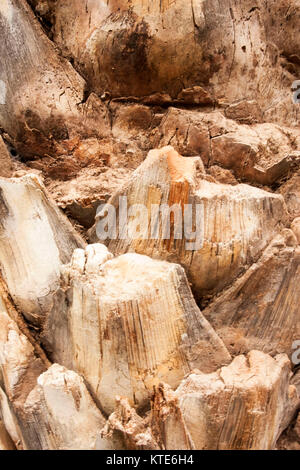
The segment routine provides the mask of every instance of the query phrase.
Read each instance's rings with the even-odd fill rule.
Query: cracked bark
[[[299,6],[295,0],[242,0],[153,0],[115,0],[108,2],[61,0],[3,0],[0,4],[0,382],[0,449],[85,449],[114,450],[275,449],[299,448],[299,381],[298,352],[299,328],[300,156],[299,106],[291,100],[291,84],[300,77]],[[139,224],[149,230],[149,206],[159,203],[177,204],[182,215],[183,204],[200,205],[200,247],[187,250],[186,241],[175,238],[175,216],[171,218],[171,237],[145,240],[141,234],[107,241],[109,249],[99,244],[88,245],[57,207],[62,207],[83,235],[90,227],[91,240],[98,242],[95,223],[96,207],[109,201],[119,211],[119,196],[127,195],[131,203],[145,203],[147,210]]]

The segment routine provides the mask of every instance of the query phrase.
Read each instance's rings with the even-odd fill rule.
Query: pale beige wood
[[[116,395],[126,396],[131,404],[140,408],[147,406],[154,386],[163,381],[170,384],[173,388],[177,387],[185,375],[195,368],[209,372],[230,361],[230,355],[207,321],[202,315],[193,298],[183,268],[178,265],[156,260],[136,254],[126,254],[114,259],[103,244],[88,245],[86,250],[75,250],[71,263],[63,269],[61,290],[57,294],[53,310],[45,325],[44,336],[51,349],[53,360],[75,370],[84,376],[103,410],[108,414],[113,413]]]
[[[170,145],[159,149],[150,151],[147,158],[130,177],[128,181],[107,202],[116,209],[116,230],[101,236],[102,225],[106,223],[105,213],[105,207],[99,215],[95,225],[90,232],[91,241],[97,241],[98,237],[109,237],[105,241],[110,251],[117,254],[133,251],[156,258],[179,263],[184,267],[197,297],[220,291],[242,272],[244,267],[254,262],[278,229],[286,214],[285,204],[281,196],[244,184],[234,185],[218,184],[198,176],[200,161],[196,158],[186,158],[179,155]],[[164,220],[154,207],[162,208],[164,204],[170,212],[174,206],[180,217],[167,214]],[[121,220],[121,197],[127,197],[127,219]],[[156,221],[159,228],[158,234],[152,229]],[[137,204],[143,205],[144,210],[134,210]],[[185,215],[185,206],[189,206],[190,216]],[[170,232],[166,232],[167,223],[170,223]],[[187,231],[196,232],[192,237]],[[197,220],[195,210],[199,211]],[[180,235],[175,235],[178,230]]]
[[[69,261],[75,248],[84,246],[85,244],[81,237],[76,233],[71,224],[49,197],[43,185],[37,176],[32,174],[19,178],[4,179],[0,177],[0,208],[1,212],[0,239],[0,263],[3,277],[7,284],[9,292],[17,306],[29,321],[39,324],[43,321],[52,304],[52,295],[59,284],[60,266]]]
[[[38,377],[37,384],[28,396],[24,405],[24,413],[28,428],[26,432],[28,441],[31,448],[43,450],[94,450],[97,434],[104,425],[105,420],[93,401],[81,377],[73,371],[68,370],[58,364],[54,364],[44,373]]]
[[[9,316],[3,303],[0,307],[0,425],[2,421],[10,438],[18,449],[44,450],[75,449],[90,450],[94,449],[97,435],[105,424],[105,420],[89,393],[83,379],[73,371],[68,370],[57,364],[51,365],[47,370],[43,362],[37,355],[27,337],[22,334],[17,325]]]
[[[0,420],[0,451],[7,450],[15,450],[15,447],[9,435],[6,430],[4,425],[1,419]]]
[[[293,416],[299,405],[299,397],[294,386],[289,384],[290,376],[290,363],[286,355],[279,355],[274,358],[259,351],[252,351],[245,356],[237,356],[230,365],[222,368],[212,374],[191,374],[180,386],[176,392],[179,402],[180,409],[187,428],[197,449],[219,449],[264,450],[273,449],[279,436]]]
[[[292,344],[300,338],[300,318],[299,313],[300,291],[299,287],[300,277],[300,252],[295,236],[291,230],[284,230],[282,234],[275,238],[257,262],[225,292],[211,303],[204,311],[205,316],[216,330],[234,356],[240,353],[248,352],[252,349],[257,349],[273,355],[277,353],[285,353],[291,358],[293,351]]]

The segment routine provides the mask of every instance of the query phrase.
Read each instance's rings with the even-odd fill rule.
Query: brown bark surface
[[[77,0],[0,0],[0,450],[91,450],[300,449],[300,309],[300,91],[300,5],[298,0]],[[158,236],[151,238],[151,206],[156,204],[180,210],[170,215],[170,237],[166,237],[157,217]],[[176,217],[185,218],[185,205],[200,213],[194,243],[189,245],[195,224],[181,238],[177,237]],[[115,209],[118,231],[113,238],[98,238],[107,209]],[[145,205],[137,223],[132,216],[125,225],[120,214],[120,198],[126,197],[129,205]]]

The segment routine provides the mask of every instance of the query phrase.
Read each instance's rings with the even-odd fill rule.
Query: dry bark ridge
[[[56,364],[52,365],[46,371],[46,366],[34,350],[27,337],[22,334],[17,325],[10,317],[5,305],[1,299],[0,312],[0,429],[1,442],[23,449],[45,450],[58,449],[94,449],[97,435],[105,424],[105,420],[93,401],[82,379],[76,373]],[[4,427],[8,435],[4,434]]]
[[[85,82],[72,67],[69,62],[59,57],[52,43],[48,40],[25,0],[5,0],[1,2],[0,15],[0,50],[2,61],[0,73],[0,125],[9,135],[18,151],[25,157],[32,158],[38,156],[67,155],[70,149],[76,147],[76,137],[80,140],[95,136],[103,136],[103,131],[106,127],[106,116],[100,101],[93,96],[85,104]]]
[[[182,156],[200,156],[209,174],[222,183],[236,184],[235,176],[238,180],[258,185],[262,184],[277,185],[296,171],[300,164],[299,155],[300,130],[296,128],[284,127],[269,123],[249,125],[240,124],[224,117],[220,110],[212,112],[202,112],[195,110],[180,109],[172,107],[165,109],[133,103],[118,103],[111,101],[109,105],[111,116],[111,136],[105,140],[90,139],[83,141],[72,153],[72,157],[65,157],[61,160],[45,157],[30,163],[30,166],[38,169],[55,180],[47,180],[47,187],[59,205],[81,224],[88,228],[93,225],[97,206],[107,201],[145,158],[149,150],[171,144]],[[298,190],[299,182],[296,175],[282,192],[290,209],[296,211],[294,217],[298,214],[299,197]],[[82,168],[71,181],[65,181],[65,175],[73,176],[78,161],[89,163],[88,167]],[[104,154],[107,167],[99,165]],[[226,172],[229,177],[222,177]]]
[[[60,268],[61,264],[68,262],[75,248],[84,246],[84,242],[74,230],[70,223],[49,198],[40,180],[34,175],[28,175],[22,178],[0,179],[1,234],[0,243],[0,262],[2,275],[7,284],[10,293],[15,303],[29,321],[38,324],[42,322],[52,303],[52,295],[59,284]]]
[[[0,451],[7,450],[15,450],[15,447],[9,435],[6,430],[4,425],[2,421],[0,419]]]
[[[299,105],[293,102],[291,84],[300,78],[299,28],[300,10],[298,0],[222,0],[114,0],[110,2],[61,0],[1,0],[0,11],[0,449],[274,449],[299,449],[299,369],[295,361],[299,327],[300,158]],[[189,251],[184,240],[174,240],[173,219],[170,240],[144,240],[142,236],[109,241],[110,252],[102,245],[86,245],[48,196],[36,175],[13,179],[28,173],[29,168],[45,177],[45,183],[59,206],[86,228],[93,226],[97,204],[110,200],[118,210],[118,196],[127,195],[129,204],[171,204],[201,206],[201,248]],[[191,295],[184,268],[196,294],[207,307],[202,314]],[[294,377],[290,377],[290,364],[287,358],[293,352]],[[59,364],[51,364],[42,347]],[[144,216],[145,230],[149,228],[149,213]],[[267,189],[241,185],[242,181]],[[137,228],[131,219],[129,229]]]
[[[278,224],[284,220],[286,210],[283,199],[277,195],[242,184],[234,186],[213,183],[201,178],[197,180],[197,165],[201,164],[199,158],[183,158],[170,146],[151,151],[145,161],[132,175],[129,180],[107,203],[117,208],[117,236],[106,240],[109,250],[116,254],[134,251],[157,258],[179,263],[185,268],[188,278],[192,283],[194,292],[199,297],[221,289],[238,275],[246,264],[251,264],[278,230]],[[169,218],[171,227],[169,239],[164,239],[166,223],[159,213],[155,215],[159,229],[158,237],[152,236],[153,213],[151,208],[155,204],[161,205],[166,204],[168,209],[177,204],[183,220],[178,222],[175,215]],[[128,208],[136,204],[142,204],[147,210],[132,214],[139,222],[134,219],[122,220],[119,209],[120,196],[126,196]],[[196,227],[198,240],[194,236],[189,238],[183,228],[184,208],[188,204],[192,207],[194,223]],[[96,224],[91,231],[91,240],[97,241],[97,218]],[[183,231],[181,239],[175,239],[178,228]],[[195,214],[197,205],[200,213],[198,223]],[[198,241],[193,247],[192,241]],[[191,226],[188,230],[193,231]]]
[[[0,417],[6,430],[17,449],[23,449],[27,448],[24,436],[21,431],[23,420],[23,404],[29,391],[33,387],[38,374],[42,372],[49,366],[49,362],[46,357],[40,346],[34,339],[26,325],[23,318],[15,309],[11,302],[5,285],[2,279],[0,279],[0,389]]]
[[[259,351],[252,351],[245,356],[237,356],[231,364],[212,374],[191,374],[180,386],[176,392],[179,402],[179,407],[188,430],[197,449],[239,449],[264,450],[273,449],[280,434],[292,418],[299,404],[299,397],[294,386],[289,386],[290,368],[290,363],[286,355],[279,355],[273,358]]]
[[[160,448],[155,440],[151,429],[148,425],[148,420],[141,418],[131,406],[126,398],[116,397],[116,407],[114,413],[111,414],[108,419],[105,426],[101,432],[96,443],[96,449],[103,447],[103,443],[107,441],[114,449],[121,450],[156,450]]]
[[[25,336],[21,333],[16,324],[9,316],[3,303],[1,306],[0,321],[1,326],[0,331],[0,367],[1,403],[1,416],[6,428],[15,444],[24,449],[30,447],[30,443],[27,439],[27,432],[28,428],[24,414],[24,403],[30,391],[34,386],[37,378],[45,369],[42,360],[35,355],[33,346],[29,342]]]
[[[97,434],[106,422],[92,399],[81,377],[73,371],[68,370],[58,364],[54,364],[43,374],[38,377],[36,387],[30,392],[24,405],[24,412],[28,426],[28,440],[34,447],[44,450],[94,450]]]
[[[150,426],[153,434],[159,443],[162,449],[171,450],[181,449],[184,450],[193,450],[195,447],[190,434],[184,421],[182,413],[179,407],[179,401],[176,393],[168,385],[161,383],[155,389],[151,403]]]
[[[185,378],[175,392],[168,385],[161,383],[155,388],[151,403],[151,411],[142,419],[130,405],[127,399],[118,397],[115,411],[109,418],[98,439],[99,445],[109,441],[117,449],[146,449],[149,443],[152,449],[173,450],[213,449],[252,450],[265,450],[274,448],[278,437],[282,431],[293,418],[300,404],[300,396],[291,378],[290,363],[286,355],[279,355],[274,358],[259,351],[253,350],[245,356],[237,356],[231,364],[211,374],[204,374],[196,371]],[[297,439],[298,426],[296,422],[288,432]],[[288,443],[284,434],[277,444],[282,447]]]
[[[153,260],[145,256],[134,254],[127,254],[113,259],[105,246],[100,244],[89,245],[85,250],[75,250],[71,264],[63,268],[63,278],[62,289],[65,293],[65,298],[60,291],[55,307],[46,324],[44,333],[46,344],[50,344],[53,360],[75,370],[84,376],[103,410],[108,414],[113,412],[117,395],[128,397],[130,403],[140,408],[146,407],[154,386],[162,380],[176,388],[185,375],[195,368],[208,372],[215,370],[221,365],[230,362],[230,356],[223,344],[200,312],[193,298],[183,269],[178,265]],[[62,310],[66,322],[60,326]],[[68,339],[66,348],[64,342]]]
[[[73,56],[75,66],[83,75],[91,88],[99,93],[107,92],[115,97],[141,97],[155,94],[147,100],[159,102],[175,100],[206,104],[211,96],[227,109],[229,115],[243,119],[251,114],[256,119],[279,122],[289,125],[296,125],[300,114],[291,101],[290,92],[291,83],[299,77],[299,43],[298,34],[299,4],[293,0],[270,1],[266,2],[226,0],[222,2],[194,0],[190,3],[183,0],[167,1],[116,0],[106,5],[92,0],[74,5],[73,0],[38,2],[38,12],[52,22],[51,35],[67,57]],[[195,98],[190,90],[196,87]],[[199,94],[200,86],[203,91]]]
[[[294,165],[299,163],[300,133],[299,128],[283,127],[270,123],[257,123],[250,126],[226,118],[220,111],[216,111],[208,113],[170,107],[158,127],[153,143],[159,147],[171,144],[180,153],[185,156],[200,155],[206,166],[219,165],[224,168],[231,169],[238,178],[256,184],[270,185],[287,175]]]
[[[148,127],[146,138],[140,138],[140,122],[130,121],[130,138],[122,133],[115,121],[125,120],[126,106],[120,106],[121,112],[115,110],[115,103],[108,101],[115,88],[126,84],[140,86],[138,77],[142,74],[142,84],[150,83],[157,74],[155,91],[160,90],[155,100],[167,107],[173,102],[180,106],[210,104],[212,94],[219,98],[218,110],[241,123],[254,123],[264,121],[277,121],[286,126],[297,126],[298,108],[293,105],[291,98],[291,85],[297,78],[297,45],[295,19],[299,13],[298,8],[289,0],[288,5],[267,9],[265,4],[256,6],[226,1],[223,9],[215,2],[186,2],[180,0],[162,5],[152,1],[147,12],[145,2],[119,2],[107,6],[91,1],[76,5],[72,2],[31,1],[39,16],[45,17],[48,31],[49,23],[54,22],[50,36],[69,58],[75,59],[75,67],[85,76],[87,83],[75,71],[68,61],[61,58],[58,51],[48,39],[24,1],[6,0],[3,4],[1,18],[3,26],[1,30],[3,66],[1,82],[0,125],[23,158],[30,159],[30,164],[52,178],[65,180],[77,176],[79,171],[83,171],[82,178],[88,178],[92,175],[85,167],[103,168],[107,164],[135,168],[151,147],[152,131],[157,126],[161,110],[154,111]],[[226,166],[232,165],[237,174],[255,183],[271,184],[287,173],[295,157],[290,151],[299,149],[299,144],[282,154],[284,145],[278,149],[278,137],[285,141],[284,133],[291,131],[284,128],[280,131],[270,124],[263,124],[263,128],[249,127],[227,137],[207,139],[207,131],[197,137],[193,129],[182,147],[203,147],[204,141],[215,147],[215,159]],[[71,215],[87,227],[95,213],[93,204],[100,200],[93,192],[79,204],[75,201],[60,201],[59,191],[54,192],[62,207],[69,207]],[[147,97],[148,119],[154,109],[155,98]],[[277,21],[277,13],[286,18],[284,35]],[[171,90],[175,85],[181,91],[172,98],[161,90]],[[288,36],[294,41],[294,53],[286,52]],[[138,68],[133,64],[146,57],[147,67]],[[101,55],[109,51],[110,43],[118,57],[110,53],[103,62]],[[114,74],[108,80],[109,87],[100,88],[99,83],[107,80],[107,75]],[[102,40],[106,33],[113,40],[102,47]],[[178,38],[169,33],[176,23]],[[254,132],[264,132],[263,139],[255,138]],[[125,76],[125,81],[115,80],[119,72]],[[170,52],[173,67],[165,64]],[[113,28],[106,30],[106,21],[113,23]],[[281,33],[274,35],[274,23]],[[103,103],[96,95],[96,91],[107,103]],[[263,150],[261,146],[271,148],[271,153]],[[203,73],[207,78],[207,83],[202,84]],[[218,26],[222,17],[222,35]],[[131,92],[129,100],[138,100]],[[76,199],[71,190],[67,197]],[[253,47],[246,47],[250,37]],[[79,196],[81,180],[77,180]],[[245,131],[249,133],[249,141],[245,137]],[[195,48],[199,57],[191,52]],[[99,188],[95,183],[94,190],[98,192]],[[123,33],[119,37],[119,25]],[[153,17],[156,8],[159,14]],[[148,39],[148,30],[153,32]],[[116,67],[111,66],[116,59]]]
[[[228,347],[229,351],[234,355],[256,349],[272,354],[284,352],[290,356],[293,352],[292,343],[300,338],[299,302],[300,298],[299,282],[300,278],[300,250],[293,232],[286,230],[271,243],[257,263],[253,264],[242,277],[237,280],[227,291],[209,305],[204,314]]]
[[[10,440],[13,442],[16,449],[21,450],[26,449],[25,441],[23,439],[18,421],[14,412],[12,403],[9,401],[1,385],[0,390],[0,414],[3,425],[5,428],[6,432],[9,436]]]

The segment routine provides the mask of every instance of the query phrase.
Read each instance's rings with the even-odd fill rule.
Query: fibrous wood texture
[[[193,374],[183,382],[176,392],[183,418],[197,449],[272,449],[280,433],[294,413],[298,405],[298,400],[295,387],[287,385],[289,380],[290,371],[288,358],[284,355],[273,358],[258,351],[252,351],[246,356],[237,356],[229,366],[209,375],[202,374],[198,375]]]
[[[206,316],[227,345],[229,350],[233,350],[235,354],[253,349],[258,349],[272,354],[282,352],[292,354],[291,346],[300,336],[299,297],[300,253],[298,243],[292,232],[288,230],[282,236],[275,238],[259,260],[240,278],[234,283],[232,287],[212,303],[205,311]]]
[[[4,425],[2,421],[0,419],[0,451],[7,450],[15,450],[15,447],[7,431],[6,430]]]
[[[1,37],[0,44],[1,63],[0,76],[0,125],[4,129],[19,152],[26,158],[32,158],[39,156],[68,155],[69,150],[77,146],[80,141],[95,135],[103,135],[100,122],[105,123],[106,118],[99,100],[94,96],[85,103],[85,82],[67,61],[58,56],[52,43],[49,41],[25,0],[2,0],[0,8],[0,23]],[[98,118],[98,123],[94,123],[94,116]]]
[[[200,155],[204,163],[209,166],[218,165],[224,168],[232,170],[235,176],[251,183],[271,184],[287,175],[289,171],[299,160],[299,154],[300,132],[298,128],[282,127],[272,123],[259,123],[254,114],[245,112],[244,118],[229,115],[228,111],[224,115],[220,112],[202,112],[170,107],[160,123],[155,136],[155,145],[160,146],[171,144],[180,153],[185,156]]]
[[[0,450],[172,450],[223,449],[229,450],[300,449],[300,266],[300,67],[299,32],[300,10],[299,0],[242,0],[0,0]]]
[[[240,100],[244,109],[254,101],[266,120],[297,121],[290,98],[288,88],[289,75],[298,70],[299,42],[297,35],[297,19],[299,15],[299,4],[294,1],[284,2],[232,1],[226,0],[221,3],[214,1],[183,0],[169,1],[120,0],[100,3],[90,0],[75,7],[73,1],[62,1],[34,2],[40,5],[39,11],[51,20],[53,38],[67,56],[71,55],[90,85],[96,90],[109,92],[114,96],[142,96],[163,93],[179,100],[189,99],[193,93],[181,92],[199,85],[205,88],[200,95],[200,102],[207,103],[207,93],[223,103],[230,104]],[[280,18],[284,18],[285,28],[281,28]]]
[[[70,367],[83,374],[100,403],[103,410],[107,413],[113,412],[116,395],[127,396],[131,403],[139,407],[145,406],[154,386],[161,381],[167,382],[174,388],[178,386],[184,375],[197,368],[206,372],[214,370],[221,364],[229,363],[230,356],[223,344],[200,312],[193,298],[183,269],[177,265],[151,259],[137,254],[127,254],[113,259],[104,245],[89,245],[86,250],[75,250],[71,265],[64,267],[62,288],[65,292],[65,298],[58,292],[59,300],[47,322],[45,334],[53,352],[53,359]],[[65,309],[66,324],[62,329],[68,333],[59,337],[62,342],[68,339],[67,347],[63,344],[57,344],[61,327],[57,319]]]
[[[41,323],[52,302],[51,295],[58,286],[58,282],[60,271],[60,265],[70,260],[73,251],[76,247],[85,245],[83,240],[73,229],[70,223],[48,198],[41,182],[35,175],[27,175],[22,178],[10,179],[0,179],[1,234],[0,241],[0,264],[3,277],[15,302],[27,319],[35,323]]]
[[[276,232],[278,224],[284,218],[285,206],[282,197],[243,184],[234,186],[218,184],[197,177],[197,168],[200,164],[199,158],[183,158],[170,146],[151,151],[145,161],[132,175],[128,182],[107,203],[116,208],[116,223],[108,234],[104,233],[103,240],[107,237],[108,248],[114,253],[119,254],[134,250],[138,253],[146,254],[153,257],[179,263],[184,267],[195,291],[201,295],[220,290],[240,273],[244,265],[253,262]],[[106,219],[101,219],[108,209],[104,207],[95,226],[91,231],[91,239],[96,240],[101,237],[102,226],[106,224]],[[122,198],[126,198],[128,217],[124,217],[121,207]],[[143,207],[136,209],[136,214],[129,211],[139,205]],[[167,208],[165,215],[161,213],[162,206]],[[175,208],[175,214],[169,214]],[[189,223],[184,226],[184,221]]]
[[[196,372],[189,375],[174,392],[167,384],[161,384],[155,389],[150,412],[143,422],[136,417],[134,410],[130,409],[127,402],[119,401],[116,412],[110,416],[101,434],[102,438],[119,436],[118,449],[130,449],[133,442],[146,443],[146,435],[153,447],[165,450],[183,449],[222,450],[265,450],[274,448],[277,438],[292,418],[299,405],[299,396],[294,385],[290,381],[290,364],[286,355],[279,355],[273,358],[259,351],[252,350],[245,356],[237,356],[230,365],[222,368],[211,374]]]
[[[37,384],[28,396],[24,406],[25,419],[28,424],[28,439],[34,447],[40,446],[41,449],[50,450],[60,449],[65,450],[94,450],[97,433],[103,426],[105,421],[92,399],[86,387],[82,378],[73,371],[68,370],[58,364],[54,364],[43,374],[38,377]]]
[[[50,368],[48,362],[38,356],[36,349],[21,331],[15,321],[10,317],[2,296],[0,310],[0,401],[1,443],[23,449],[47,450],[70,449],[94,449],[97,435],[103,427],[105,420],[93,401],[86,387],[82,378],[73,371],[68,370],[57,364],[53,364]],[[4,435],[4,425],[6,430]]]

